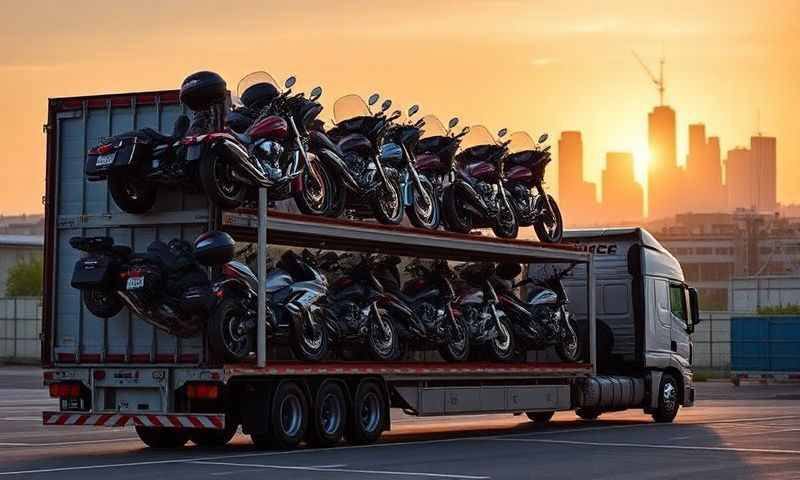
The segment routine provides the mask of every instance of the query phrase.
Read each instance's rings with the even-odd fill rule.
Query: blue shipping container
[[[731,365],[733,371],[784,372],[800,372],[800,316],[760,316],[758,317],[735,317],[731,319]]]

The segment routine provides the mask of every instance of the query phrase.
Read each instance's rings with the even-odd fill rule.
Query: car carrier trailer
[[[617,358],[616,352],[598,352],[594,262],[588,235],[579,244],[549,245],[523,240],[502,240],[480,235],[466,235],[305,216],[267,209],[269,198],[261,191],[257,209],[223,212],[210,205],[201,194],[161,188],[153,212],[136,216],[120,211],[109,197],[105,182],[89,182],[83,173],[87,150],[103,137],[146,126],[165,131],[183,110],[174,91],[50,99],[47,126],[46,224],[42,348],[43,376],[52,396],[59,399],[59,410],[42,413],[45,425],[74,426],[135,426],[141,440],[153,447],[177,447],[190,440],[199,445],[224,444],[239,427],[259,445],[290,447],[304,440],[321,446],[336,443],[341,437],[326,434],[337,421],[343,426],[346,439],[353,443],[371,443],[391,427],[390,407],[421,416],[491,413],[527,413],[532,420],[547,421],[555,411],[575,410],[587,419],[606,411],[640,407],[662,420],[672,420],[678,404],[692,405],[691,369],[681,362],[679,370],[664,351],[659,364],[618,361],[607,371],[598,371],[597,356]],[[314,364],[275,359],[264,333],[264,307],[260,313],[256,358],[247,363],[227,364],[211,355],[206,337],[178,338],[165,334],[125,310],[106,321],[93,317],[83,306],[78,291],[69,287],[73,267],[80,254],[67,243],[71,236],[108,235],[140,252],[153,239],[189,238],[209,229],[227,230],[238,241],[257,243],[260,279],[265,276],[267,244],[467,261],[511,261],[536,266],[580,265],[572,274],[571,309],[578,311],[578,332],[583,346],[581,362],[564,363],[548,352],[530,352],[527,361],[514,363],[447,363],[426,358],[405,362],[326,362]],[[650,296],[629,294],[638,284],[631,282],[625,299],[633,313],[650,309]],[[644,335],[639,326],[626,329],[624,317],[618,315],[611,334]],[[631,324],[650,320],[630,315]],[[262,286],[258,297],[263,308],[265,293]],[[664,381],[671,379],[671,391],[665,392]]]

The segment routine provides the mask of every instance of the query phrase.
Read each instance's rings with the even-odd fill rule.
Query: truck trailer
[[[302,442],[325,446],[340,442],[371,443],[391,427],[390,409],[398,408],[411,415],[428,416],[497,413],[526,414],[534,421],[547,422],[556,411],[574,410],[582,418],[593,419],[605,412],[634,408],[650,413],[657,422],[672,421],[680,407],[694,404],[691,366],[691,333],[698,320],[697,295],[685,282],[679,263],[644,229],[622,229],[567,231],[562,245],[424,230],[347,220],[311,217],[269,209],[265,191],[259,195],[258,208],[223,212],[209,203],[202,194],[181,189],[159,189],[157,204],[150,213],[135,215],[122,212],[111,199],[105,182],[91,182],[83,172],[88,149],[105,137],[145,126],[164,132],[184,109],[175,90],[50,99],[46,128],[47,136],[45,212],[46,217],[42,349],[43,380],[59,403],[59,410],[42,412],[45,426],[134,426],[142,441],[153,448],[174,448],[185,444],[218,445],[228,442],[239,428],[259,446],[293,447]],[[262,315],[255,359],[230,365],[211,351],[205,334],[185,339],[163,333],[127,310],[105,321],[91,315],[70,283],[73,267],[81,254],[68,244],[74,236],[107,236],[140,252],[154,239],[189,239],[211,229],[225,231],[238,241],[256,243],[259,265],[266,265],[267,244],[464,261],[513,262],[529,265],[525,273],[534,278],[542,269],[573,267],[565,284],[583,348],[580,362],[563,363],[551,351],[529,352],[525,361],[498,363],[479,361],[448,363],[429,355],[417,355],[413,361],[381,362],[347,361],[304,363],[279,356],[279,348],[265,342]]]

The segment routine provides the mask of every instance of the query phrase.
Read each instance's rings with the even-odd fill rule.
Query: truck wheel
[[[351,444],[370,444],[378,440],[385,424],[386,401],[382,391],[376,383],[371,381],[366,381],[359,385],[352,403],[345,436]]]
[[[114,201],[120,209],[128,213],[136,214],[140,214],[148,212],[156,202],[157,186],[134,175],[129,172],[114,174],[108,178],[108,189]]]
[[[595,408],[578,408],[575,412],[577,416],[584,420],[595,420],[599,417],[602,412]]]
[[[555,412],[549,411],[551,412],[526,412],[526,414],[530,420],[536,423],[546,423],[550,421],[554,415]]]
[[[124,305],[118,294],[113,290],[101,288],[89,288],[81,291],[83,302],[87,308],[94,316],[105,319],[110,318],[118,314],[122,309]]]
[[[658,395],[658,407],[652,414],[654,421],[660,423],[671,423],[677,415],[679,407],[679,394],[678,383],[675,379],[672,374],[664,373],[661,382]]]
[[[311,445],[325,447],[335,445],[342,440],[347,422],[347,400],[343,390],[336,382],[323,382],[316,395],[308,440]]]
[[[183,447],[189,439],[189,433],[183,429],[169,428],[136,426],[135,430],[141,441],[151,448],[156,449],[168,449]]]
[[[189,434],[189,438],[195,445],[203,447],[220,447],[226,445],[235,436],[238,426],[238,425],[226,425],[225,429],[193,429]]]
[[[301,387],[295,381],[285,381],[280,384],[274,393],[270,415],[271,445],[279,449],[290,449],[295,447],[301,442],[305,435],[308,423],[309,409],[306,397]]]

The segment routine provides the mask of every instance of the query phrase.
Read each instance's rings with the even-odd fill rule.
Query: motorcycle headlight
[[[260,158],[272,161],[276,161],[280,157],[283,152],[284,148],[280,143],[271,141],[264,141],[257,146],[257,151]]]

